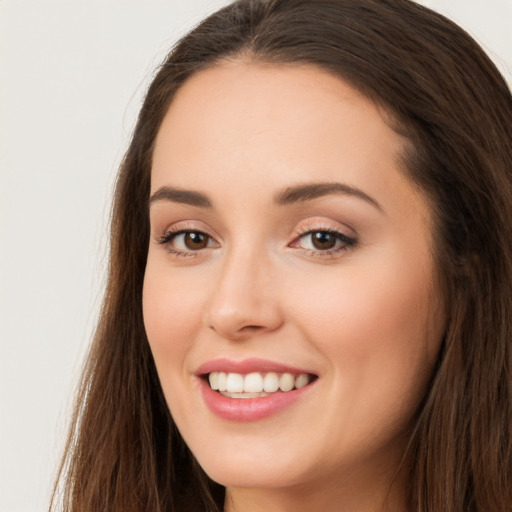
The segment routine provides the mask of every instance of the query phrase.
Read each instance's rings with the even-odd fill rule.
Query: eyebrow
[[[328,195],[335,194],[339,194],[353,196],[363,200],[378,209],[379,211],[384,212],[380,204],[373,198],[361,190],[357,188],[341,183],[335,182],[327,183],[309,183],[288,187],[274,196],[274,203],[281,206],[307,201]],[[156,191],[150,198],[149,204],[161,201],[168,201],[205,208],[212,208],[213,204],[206,194],[196,191],[177,188],[167,186],[163,186]]]
[[[284,191],[278,193],[274,198],[274,202],[279,205],[285,205],[312,200],[326,195],[339,194],[353,196],[363,200],[370,204],[382,212],[384,211],[381,205],[373,198],[361,190],[357,188],[341,183],[334,182],[328,183],[308,183],[286,188]]]
[[[168,201],[206,208],[212,208],[213,205],[209,198],[204,194],[200,192],[164,186],[160,188],[151,196],[149,201],[150,205],[156,202],[163,201]]]

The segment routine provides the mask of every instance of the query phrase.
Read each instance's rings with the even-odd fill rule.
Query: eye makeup
[[[324,222],[311,220],[294,231],[292,242],[287,243],[287,247],[298,250],[307,257],[330,258],[340,256],[356,246],[357,240],[354,236],[350,236]],[[186,257],[194,257],[204,253],[208,250],[221,247],[220,243],[211,235],[207,231],[189,223],[181,223],[166,229],[163,233],[155,238],[156,242],[165,248],[172,255],[177,258]]]

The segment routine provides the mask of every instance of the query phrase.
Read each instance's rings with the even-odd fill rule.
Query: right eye
[[[170,231],[163,235],[158,241],[159,244],[163,245],[173,254],[180,256],[188,256],[193,255],[199,251],[212,247],[218,247],[218,243],[208,234],[197,230],[180,230],[176,231]]]

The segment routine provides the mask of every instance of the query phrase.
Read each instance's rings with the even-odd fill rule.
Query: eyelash
[[[317,233],[333,235],[337,243],[342,245],[336,248],[323,250],[317,249],[303,249],[306,256],[318,256],[327,258],[335,256],[340,253],[348,251],[357,245],[357,238],[347,236],[347,235],[335,229],[315,225],[317,226],[305,226],[299,230],[298,235],[292,243],[293,245],[297,241]]]
[[[208,242],[215,239],[207,233],[198,229],[188,228],[180,228],[176,229],[170,228],[157,239],[157,243],[163,246],[165,246],[168,252],[177,257],[198,257],[200,250],[191,250],[187,251],[175,249],[171,244],[178,236],[192,233],[201,235],[207,238]]]
[[[341,243],[341,246],[336,248],[323,250],[302,248],[303,253],[307,256],[323,257],[328,258],[350,250],[357,244],[357,239],[346,235],[341,232],[331,228],[326,228],[318,226],[306,226],[300,229],[296,237],[289,245],[293,247],[301,240],[308,236],[318,233],[333,235],[336,239],[336,243]],[[180,250],[173,247],[172,243],[179,235],[194,234],[205,236],[208,240],[208,244],[212,241],[217,242],[212,236],[202,230],[190,228],[180,228],[176,229],[170,228],[156,240],[159,245],[165,246],[168,252],[174,256],[179,257],[197,257],[201,251],[209,247],[193,250]]]

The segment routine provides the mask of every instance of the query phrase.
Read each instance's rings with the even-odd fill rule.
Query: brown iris
[[[336,244],[337,240],[336,235],[327,231],[319,231],[311,234],[312,239],[312,243],[315,248],[319,250],[325,250],[332,249]]]
[[[184,243],[187,249],[192,250],[198,250],[206,248],[208,245],[208,236],[203,233],[199,232],[187,232],[184,236]]]

